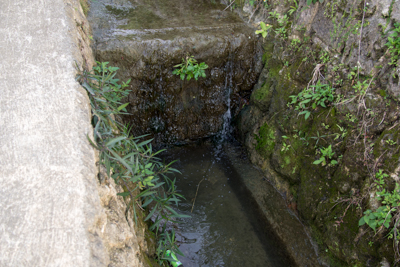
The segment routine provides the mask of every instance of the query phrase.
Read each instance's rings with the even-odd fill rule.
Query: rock
[[[261,52],[258,36],[238,16],[231,12],[222,13],[223,5],[197,1],[178,1],[160,4],[156,1],[117,2],[102,0],[93,3],[89,15],[89,19],[94,27],[93,31],[96,42],[96,58],[100,61],[108,61],[112,65],[120,67],[119,76],[124,81],[131,79],[128,111],[131,115],[123,117],[124,122],[132,126],[132,134],[136,136],[151,133],[157,143],[173,143],[192,140],[213,135],[222,129],[223,115],[227,110],[228,87],[231,91],[231,107],[234,114],[238,113],[242,99],[248,99],[251,89],[256,82],[261,69]],[[200,62],[205,62],[209,67],[206,71],[207,77],[197,80],[183,81],[177,76],[172,74],[175,65],[179,64],[186,55],[191,55]]]
[[[279,191],[295,200],[299,216],[308,227],[319,248],[319,254],[327,266],[376,266],[385,262],[394,263],[393,241],[384,238],[373,234],[370,228],[357,225],[366,209],[377,209],[382,203],[376,199],[376,189],[371,185],[375,179],[375,173],[367,171],[382,169],[390,176],[385,181],[388,188],[393,188],[400,169],[400,152],[394,142],[399,143],[398,101],[399,91],[398,67],[391,66],[386,44],[387,36],[383,38],[381,34],[382,25],[387,25],[390,34],[394,22],[399,22],[398,1],[367,1],[365,13],[363,12],[364,2],[344,1],[317,3],[307,6],[305,1],[299,1],[297,11],[289,19],[286,29],[289,35],[300,35],[301,47],[297,47],[288,40],[284,40],[271,33],[266,38],[264,44],[265,67],[251,96],[250,106],[242,110],[237,121],[238,134],[247,148],[251,161],[258,166]],[[344,99],[354,99],[325,107],[308,108],[311,116],[307,119],[292,105],[290,96],[296,96],[309,85],[315,67],[323,62],[326,68],[321,70],[326,82],[336,89],[335,93],[345,95]],[[360,80],[368,85],[373,75],[374,79],[360,102],[360,92],[354,91],[356,79],[347,77],[355,66],[361,66]],[[321,149],[331,145],[338,164],[312,164],[321,157]],[[290,7],[281,1],[268,1],[269,12],[277,11],[282,17]],[[280,28],[279,23],[265,12],[256,12],[253,19],[274,25],[274,30]],[[393,5],[389,24],[382,14],[389,16],[389,5]],[[361,125],[367,120],[370,124],[361,135]],[[361,39],[361,21],[364,16],[364,21]],[[251,13],[255,10],[247,7],[245,12]],[[342,82],[332,83],[337,79]],[[391,146],[387,140],[392,140]]]

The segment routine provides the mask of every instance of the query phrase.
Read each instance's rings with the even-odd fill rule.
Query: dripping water
[[[228,140],[231,136],[232,131],[231,124],[232,115],[231,114],[231,95],[233,83],[233,70],[234,54],[230,52],[228,57],[228,61],[225,67],[225,73],[226,73],[224,90],[225,96],[225,101],[227,109],[223,116],[223,125],[221,131],[217,135],[214,141],[215,145],[215,151],[214,155],[216,160],[219,161],[221,157],[223,143]]]

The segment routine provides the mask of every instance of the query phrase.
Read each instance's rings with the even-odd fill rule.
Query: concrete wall
[[[126,208],[117,194],[113,181],[100,184],[97,178],[96,155],[85,135],[93,133],[90,121],[90,108],[86,92],[75,80],[76,73],[75,62],[80,66],[91,67],[93,58],[89,43],[90,30],[78,0],[1,0],[0,5],[0,149],[0,266],[106,266],[112,262],[110,248],[126,247],[129,242],[135,256],[140,247],[133,244],[136,239],[135,233],[123,233],[133,229],[126,221],[123,211],[116,220],[125,219],[125,228],[113,224],[104,205],[110,206],[110,200],[117,201],[122,211]],[[114,228],[121,236],[111,239],[106,237],[107,231]],[[139,266],[136,261],[132,261],[130,266]],[[101,198],[98,193],[103,187]]]

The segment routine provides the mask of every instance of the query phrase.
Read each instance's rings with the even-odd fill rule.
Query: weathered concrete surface
[[[101,211],[100,200],[96,186],[95,152],[86,140],[86,135],[92,132],[90,121],[90,110],[86,93],[74,79],[76,74],[74,64],[91,66],[91,52],[85,42],[82,32],[87,26],[77,24],[82,21],[82,12],[78,0],[46,0],[42,1],[20,0],[0,0],[0,53],[2,57],[0,64],[0,164],[1,168],[0,183],[0,266],[106,266],[109,260],[102,241],[98,235],[95,222],[106,215]]]
[[[311,244],[311,239],[309,234],[298,218],[295,205],[284,199],[272,185],[271,183],[266,180],[261,171],[255,168],[245,161],[249,159],[243,159],[240,150],[232,146],[224,146],[224,150],[236,172],[240,174],[241,181],[251,197],[255,202],[263,219],[267,222],[265,227],[270,227],[269,231],[274,232],[284,244],[287,252],[297,266],[304,267],[320,266],[315,244]]]

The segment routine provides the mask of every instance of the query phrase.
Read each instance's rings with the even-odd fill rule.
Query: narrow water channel
[[[178,206],[178,212],[192,216],[191,218],[185,219],[178,225],[177,235],[180,245],[180,250],[184,253],[185,257],[178,256],[184,267],[207,266],[227,266],[231,267],[258,266],[266,267],[295,266],[289,258],[274,234],[270,232],[266,224],[257,213],[257,209],[249,194],[241,182],[242,178],[221,148],[217,153],[215,148],[205,145],[176,148],[168,150],[168,159],[179,159],[174,167],[183,173],[177,176],[177,186],[186,199]],[[248,172],[251,176],[255,172]],[[253,168],[248,162],[249,168]]]

